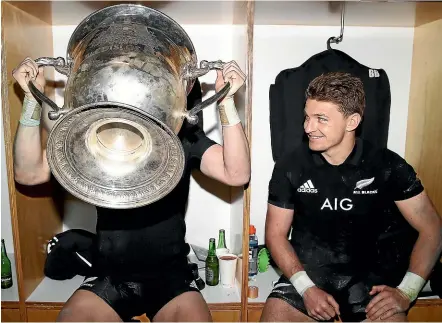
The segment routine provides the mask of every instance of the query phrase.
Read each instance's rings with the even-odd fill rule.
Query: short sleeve
[[[191,167],[199,169],[201,163],[202,157],[208,148],[209,148],[213,145],[217,144],[216,142],[207,137],[205,133],[202,129],[196,126],[186,136],[186,141],[184,144],[189,146],[189,156]]]
[[[294,209],[294,196],[293,187],[292,183],[290,179],[292,173],[288,170],[285,161],[276,161],[269,184],[268,191],[268,203],[276,206],[281,208],[290,209]]]
[[[203,129],[203,111],[199,111],[197,115],[198,117],[198,122],[196,125],[192,125],[185,121],[181,130],[181,134],[184,139],[183,141],[183,145],[188,152],[188,156],[190,160],[191,168],[195,168],[199,169],[203,155],[207,149],[216,143],[216,142],[207,137]],[[190,110],[202,101],[202,97],[201,86],[198,78],[195,82],[191,91],[187,97],[187,110]]]
[[[425,189],[412,166],[407,163],[404,159],[395,153],[390,151],[389,153],[390,165],[390,169],[391,173],[389,177],[388,183],[389,191],[392,196],[394,201],[406,200],[415,196],[421,193]]]

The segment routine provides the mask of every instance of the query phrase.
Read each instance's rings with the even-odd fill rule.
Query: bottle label
[[[12,277],[2,277],[1,280],[2,285],[4,283],[8,283],[12,281]]]
[[[255,260],[251,260],[253,261],[249,261],[249,273],[253,273],[251,274],[257,273],[257,261]]]
[[[207,268],[206,266],[206,282],[210,282],[209,283],[213,281],[214,279],[214,272],[211,268]]]
[[[249,250],[249,260],[254,259],[252,258],[257,258],[258,256],[258,248],[254,247],[250,249]]]

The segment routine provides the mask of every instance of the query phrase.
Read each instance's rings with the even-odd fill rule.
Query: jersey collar
[[[345,161],[344,161],[342,165],[351,165],[355,166],[359,165],[360,162],[362,158],[363,148],[363,140],[359,138],[356,138],[355,143],[355,145],[352,151]],[[313,162],[318,166],[323,165],[328,163],[322,155],[321,153],[315,152],[310,150],[310,152],[312,156]]]

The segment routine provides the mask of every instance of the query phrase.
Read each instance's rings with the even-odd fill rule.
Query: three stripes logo
[[[316,188],[315,189],[311,180],[309,180],[306,182],[297,189],[298,192],[309,193],[316,193],[319,191]]]

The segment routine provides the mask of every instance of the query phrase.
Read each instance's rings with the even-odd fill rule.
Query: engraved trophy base
[[[184,152],[178,137],[169,130],[152,120],[143,117],[138,112],[118,106],[108,106],[98,109],[91,109],[85,108],[81,111],[74,110],[63,117],[63,122],[58,122],[54,125],[48,140],[47,157],[53,174],[63,185],[68,192],[80,199],[98,206],[117,209],[125,209],[138,207],[155,202],[169,193],[171,187],[175,187],[181,178],[184,161]]]

